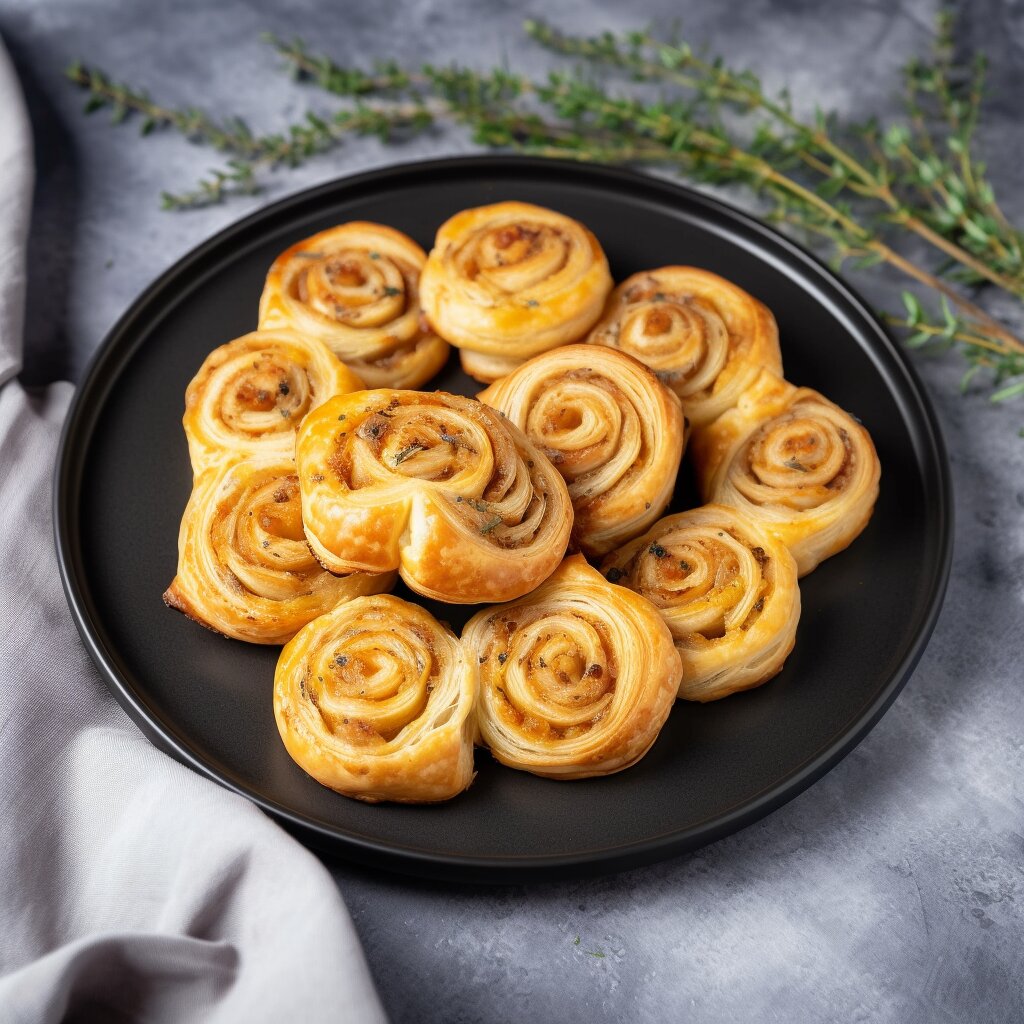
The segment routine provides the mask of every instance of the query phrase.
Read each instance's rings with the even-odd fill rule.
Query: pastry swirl
[[[683,417],[678,399],[640,362],[611,348],[570,344],[537,356],[482,392],[478,398],[502,412],[546,454],[566,481],[574,511],[573,541],[588,555],[601,555],[646,529],[657,520],[671,499],[685,439]]]
[[[390,595],[360,597],[337,607],[308,624],[281,652],[274,681],[274,710],[279,732],[290,757],[312,778],[341,794],[368,802],[435,802],[449,799],[466,789],[473,779],[473,709],[478,675],[476,662],[461,641],[422,608]]]
[[[543,585],[520,601],[481,611],[464,627],[463,638],[481,663],[477,718],[481,736],[498,762],[551,778],[571,779],[610,774],[635,764],[650,748],[666,720],[678,690],[681,667],[669,630],[652,604],[625,588],[612,586],[579,555],[569,557]]]
[[[811,388],[797,388],[766,370],[733,408],[695,436],[692,450],[703,500],[738,507],[786,545],[795,557],[801,577],[814,569],[821,561],[846,548],[862,531],[870,519],[879,490],[880,464],[869,432],[850,415]]]
[[[294,461],[289,456],[270,454],[208,467],[196,480],[180,526],[178,572],[164,596],[165,603],[214,630],[235,639],[264,644],[283,644],[309,621],[353,597],[380,592],[393,585],[395,574],[335,576],[324,570],[312,554],[303,534],[298,483]]]
[[[580,340],[599,318],[612,283],[605,254],[594,235],[579,222],[554,211],[522,202],[505,202],[459,212],[440,227],[420,280],[423,306],[429,320],[440,335],[459,348],[464,371],[487,384],[505,375],[526,359],[559,345]]]
[[[572,524],[572,506],[562,477],[524,434],[493,410],[474,400],[438,392],[429,394],[386,389],[336,396],[304,420],[296,447],[305,530],[313,550],[326,566],[335,572],[399,570],[406,583],[418,593],[452,603],[510,600],[534,588],[554,570],[564,554]]]
[[[269,330],[250,333],[213,350],[187,388],[183,422],[194,474],[226,457],[265,454],[293,455],[296,427],[305,415],[332,395],[360,389],[363,382],[319,342],[286,330]]]
[[[427,255],[416,243],[401,232],[383,225],[357,221],[336,226],[293,245],[276,259],[267,276],[260,302],[260,328],[289,327],[324,343],[371,387],[417,388],[441,370],[449,351],[447,343],[431,330],[422,318],[419,297],[419,278]]]
[[[635,539],[606,560],[601,569],[608,580],[635,590],[658,608],[672,634],[684,668],[678,696],[689,700],[710,701],[762,684],[780,671],[793,646],[801,609],[796,564],[787,548],[739,510],[722,505],[708,505],[664,518],[640,538]]]
[[[704,426],[737,402],[741,393],[752,383],[763,367],[783,373],[776,322],[769,309],[742,289],[710,271],[684,266],[670,266],[631,275],[614,290],[602,317],[586,341],[619,349],[643,361],[680,397],[684,412],[695,427]]]

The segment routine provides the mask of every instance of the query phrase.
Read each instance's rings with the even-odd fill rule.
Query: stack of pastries
[[[555,780],[617,773],[640,760],[654,743],[676,700],[711,701],[764,683],[780,671],[794,644],[800,612],[799,578],[848,545],[867,525],[878,493],[880,466],[870,435],[860,422],[818,393],[785,380],[775,318],[759,300],[708,270],[674,265],[641,271],[614,286],[601,244],[585,226],[560,213],[521,202],[503,202],[458,213],[441,226],[429,254],[392,226],[352,221],[292,245],[271,266],[259,306],[259,330],[214,349],[187,388],[184,424],[195,479],[179,532],[178,570],[164,601],[216,632],[251,643],[281,644],[272,701],[281,738],[294,761],[318,782],[363,801],[435,802],[454,797],[473,782],[473,746],[486,746],[500,763]],[[412,593],[449,604],[482,605],[458,636],[422,606],[388,593],[400,576]],[[453,345],[466,372],[486,386],[474,397],[422,390],[447,361]],[[703,506],[666,515],[685,451],[691,453]]]

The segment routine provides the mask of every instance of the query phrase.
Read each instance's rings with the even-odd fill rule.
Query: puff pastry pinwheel
[[[347,796],[370,802],[388,801],[425,803],[446,800],[467,789],[473,778],[474,703],[478,674],[476,662],[464,644],[425,610],[391,595],[357,597],[311,622],[282,650],[275,673],[274,708],[278,729],[289,754],[301,768],[320,783]]]
[[[183,423],[194,473],[229,456],[268,454],[293,455],[296,427],[307,412],[333,395],[362,388],[364,383],[321,343],[286,330],[269,330],[250,333],[217,348],[209,355],[187,389]]]
[[[312,554],[303,534],[298,483],[294,461],[288,456],[270,454],[208,467],[196,480],[180,526],[178,573],[163,597],[166,603],[214,630],[239,640],[267,644],[283,644],[308,622],[347,599],[388,589],[395,581],[395,574],[335,576],[324,570]]]
[[[260,303],[260,328],[291,327],[326,344],[336,355],[357,372],[369,387],[417,388],[435,375],[446,361],[449,346],[428,327],[421,316],[418,279],[427,255],[413,240],[393,228],[370,222],[351,222],[323,231],[294,245],[279,256],[268,273]]]
[[[667,718],[677,693],[682,665],[667,627],[653,604],[628,589],[611,585],[579,555],[570,556],[542,586],[520,601],[481,611],[466,624],[462,637],[480,660],[480,686],[476,713],[480,735],[497,760],[509,766],[552,778],[573,779],[609,774],[633,765],[649,750]]]
[[[500,410],[544,452],[566,480],[574,510],[573,540],[587,555],[601,555],[646,529],[660,516],[671,498],[686,436],[679,400],[641,362],[612,349],[588,345],[569,345],[537,356],[479,394],[480,400]]]
[[[471,603],[514,599],[534,588],[554,570],[564,554],[572,526],[572,509],[565,483],[546,457],[516,428],[494,410],[474,400],[447,394],[382,389],[335,397],[304,420],[296,446],[305,531],[311,546],[324,565],[335,572],[399,570],[406,583],[418,593],[452,603]]]
[[[708,505],[664,518],[650,530],[608,558],[601,568],[608,580],[630,588],[657,606],[672,633],[684,667],[678,695],[688,700],[710,701],[759,685],[777,674],[793,647],[800,613],[800,599],[796,563],[786,547],[739,510],[721,505]]]
[[[694,426],[703,426],[737,403],[741,392],[752,383],[763,367],[783,373],[776,321],[768,309],[745,291],[714,273],[694,267],[670,266],[631,275],[614,290],[602,317],[586,341],[619,349],[645,362],[680,397],[684,411]]]
[[[459,348],[464,371],[487,384],[505,375],[526,359],[554,347],[582,339],[599,318],[612,284],[605,254],[595,236],[580,223],[555,211],[522,202],[504,202],[459,212],[440,227],[420,280],[421,300],[428,319],[440,335]]]
[[[820,562],[847,547],[868,524],[879,490],[880,464],[869,432],[854,418],[814,390],[796,387],[766,370],[736,405],[703,431],[696,431],[692,449],[703,500],[737,506],[790,548],[802,577],[814,569]]]

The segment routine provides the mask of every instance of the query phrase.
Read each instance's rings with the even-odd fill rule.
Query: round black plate
[[[935,419],[913,371],[859,299],[802,249],[736,210],[677,186],[618,170],[504,156],[450,160],[393,167],[332,183],[279,202],[226,230],[179,262],[140,297],[99,348],[68,416],[57,466],[55,504],[57,546],[66,593],[83,639],[119,701],[151,740],[181,761],[255,801],[308,841],[362,862],[420,874],[471,881],[506,881],[621,869],[689,850],[743,827],[799,793],[851,750],[891,704],[920,655],[937,615],[950,566],[951,506],[946,458]],[[868,528],[852,547],[802,581],[803,614],[794,651],[780,676],[763,688],[709,705],[678,704],[651,752],[634,769],[603,779],[555,783],[502,767],[478,750],[478,776],[468,792],[439,807],[367,806],[320,787],[291,762],[277,734],[270,697],[277,650],[223,639],[164,607],[160,596],[175,572],[178,523],[190,490],[190,472],[181,420],[185,387],[210,349],[254,328],[263,278],[275,255],[298,239],[343,221],[367,218],[396,226],[428,248],[439,224],[461,208],[512,198],[547,205],[585,222],[603,243],[616,280],[643,268],[687,262],[719,272],[763,300],[778,318],[787,378],[818,389],[864,421],[876,442],[883,469],[880,500]],[[472,395],[477,389],[452,360],[433,386]],[[457,629],[474,609],[427,604]],[[697,504],[685,469],[672,510]]]

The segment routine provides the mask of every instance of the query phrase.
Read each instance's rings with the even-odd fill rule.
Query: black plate
[[[56,537],[64,585],[82,637],[118,700],[152,741],[189,766],[254,800],[305,839],[362,862],[430,876],[486,881],[563,876],[631,867],[697,847],[747,825],[799,793],[846,755],[884,713],[910,674],[933,627],[947,580],[951,549],[951,504],[947,463],[935,417],[906,359],[850,290],[798,246],[737,211],[677,186],[623,171],[505,156],[436,161],[375,171],[310,190],[269,207],[217,235],[167,272],[136,301],[98,350],[67,419],[57,467],[55,497]],[[604,779],[555,783],[501,767],[478,750],[476,781],[468,792],[440,807],[366,806],[323,789],[290,761],[277,735],[270,696],[277,650],[222,639],[163,606],[160,595],[175,573],[177,528],[191,485],[182,418],[184,388],[211,348],[254,328],[264,274],[275,256],[294,241],[345,220],[377,220],[402,229],[428,249],[438,224],[461,208],[512,198],[547,205],[587,223],[606,248],[615,278],[667,263],[692,263],[721,273],[762,299],[778,318],[787,378],[820,390],[866,422],[883,463],[881,494],[872,522],[853,546],[802,581],[803,611],[795,649],[780,677],[758,690],[709,705],[678,704],[654,747],[638,766]],[[452,361],[435,386],[469,394],[477,390]],[[426,604],[458,628],[474,609]],[[697,504],[685,471],[672,510]]]

